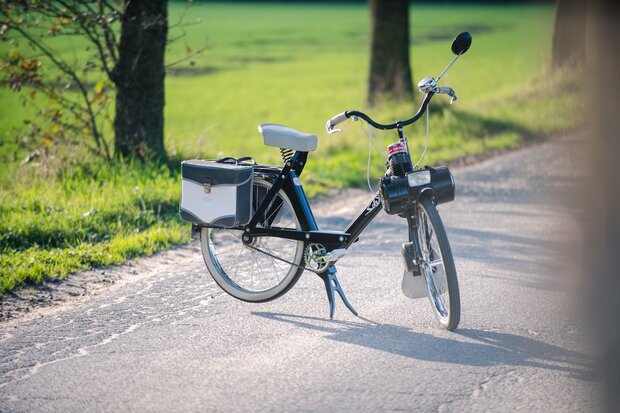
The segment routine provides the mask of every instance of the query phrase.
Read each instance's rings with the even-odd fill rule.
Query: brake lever
[[[339,113],[341,114],[336,115],[329,119],[326,123],[326,129],[328,133],[329,134],[333,134],[337,132],[342,132],[342,130],[340,129],[334,129],[335,126],[340,123],[346,120],[347,120],[346,112]]]
[[[451,97],[450,104],[451,105],[456,101],[458,100],[457,96],[455,92],[452,88],[448,87],[436,87],[434,90],[435,93],[443,94],[447,94]]]
[[[334,125],[331,124],[331,120],[327,122],[326,127],[327,133],[331,135],[332,134],[339,132],[342,132],[342,129],[334,129]]]

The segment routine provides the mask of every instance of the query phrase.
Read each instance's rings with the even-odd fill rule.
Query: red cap
[[[401,142],[397,142],[388,146],[387,151],[387,155],[390,156],[396,153],[406,153],[406,149],[405,144]]]

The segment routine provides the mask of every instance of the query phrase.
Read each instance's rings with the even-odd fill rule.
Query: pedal
[[[348,251],[347,249],[335,249],[328,253],[327,253],[325,258],[328,263],[333,264],[337,262],[338,260],[346,255]]]

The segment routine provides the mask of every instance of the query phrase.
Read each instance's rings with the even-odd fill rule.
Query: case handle
[[[231,164],[238,165],[242,163],[249,163],[253,165],[257,165],[257,163],[254,158],[253,158],[249,156],[244,156],[246,157],[237,158],[229,157],[225,157],[217,159],[215,162],[222,163],[227,163]]]

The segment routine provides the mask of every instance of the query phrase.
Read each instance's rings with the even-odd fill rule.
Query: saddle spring
[[[295,152],[293,149],[280,148],[280,152],[284,162],[288,162],[291,159]]]

